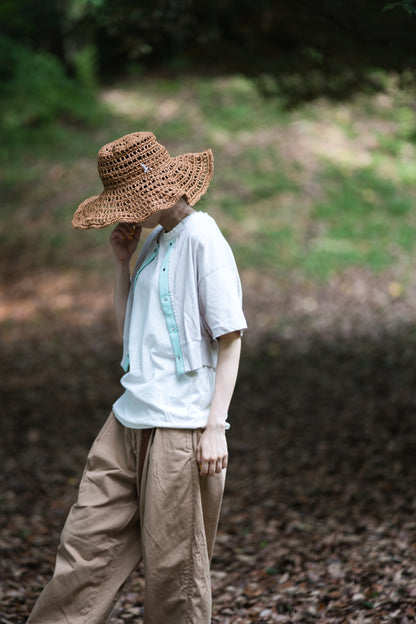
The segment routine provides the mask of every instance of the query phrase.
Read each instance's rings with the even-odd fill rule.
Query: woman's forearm
[[[114,308],[118,330],[121,336],[123,336],[124,323],[130,283],[130,260],[125,261],[116,260],[114,295]]]
[[[238,371],[241,348],[241,337],[239,332],[233,332],[219,337],[219,348],[214,391],[209,415],[207,424],[207,428],[212,428],[225,427],[228,410],[235,386]]]
[[[137,247],[141,234],[142,229],[139,224],[119,223],[112,232],[110,238],[110,243],[114,253],[116,266],[115,271],[114,308],[118,330],[121,336],[123,336],[124,323],[128,296],[130,284],[130,260]]]
[[[200,470],[200,476],[211,476],[226,468],[228,463],[228,451],[225,431],[227,414],[236,382],[241,348],[241,337],[239,332],[233,332],[219,337],[219,349],[213,397],[207,423],[199,442],[196,455]]]

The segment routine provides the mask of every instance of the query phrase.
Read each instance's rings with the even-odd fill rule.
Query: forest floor
[[[414,623],[416,619],[416,474],[414,467],[416,444],[416,286],[409,283],[405,293],[392,277],[353,268],[323,286],[273,285],[249,272],[243,274],[249,330],[246,335],[240,375],[230,414],[230,466],[212,570],[214,624],[233,624],[286,622],[342,624]],[[3,413],[0,428],[1,471],[0,562],[1,586],[0,624],[22,624],[50,574],[62,525],[76,492],[88,448],[118,394],[120,346],[112,319],[111,285],[105,276],[82,278],[75,272],[52,273],[42,270],[2,285],[1,320],[0,388]],[[141,567],[128,582],[112,614],[111,624],[141,623],[144,582]]]

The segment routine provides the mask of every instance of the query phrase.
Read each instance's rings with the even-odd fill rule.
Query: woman
[[[110,237],[116,265],[115,290],[115,316],[123,339],[123,391],[91,449],[80,485],[78,500],[71,509],[62,534],[53,578],[43,591],[28,620],[30,624],[96,624],[106,622],[123,583],[142,559],[145,573],[144,624],[209,624],[211,620],[210,564],[222,498],[228,456],[226,439],[227,413],[237,375],[242,333],[246,326],[241,304],[241,286],[232,252],[212,218],[192,208],[208,188],[213,172],[212,151],[172,157],[151,132],[136,132],[104,146],[98,154],[98,169],[105,191],[80,203],[72,222],[76,228],[97,228],[118,223]],[[144,228],[154,229],[143,246],[131,278],[130,261]]]

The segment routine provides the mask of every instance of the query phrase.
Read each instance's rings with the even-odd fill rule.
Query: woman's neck
[[[165,232],[169,232],[171,230],[186,217],[196,211],[190,206],[181,198],[173,207],[162,211],[159,222],[160,224],[164,228]]]

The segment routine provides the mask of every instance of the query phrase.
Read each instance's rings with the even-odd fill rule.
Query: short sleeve
[[[203,226],[198,233],[197,257],[198,281],[198,292],[200,312],[204,328],[210,337],[216,339],[222,335],[235,331],[243,331],[247,326],[242,307],[242,288],[234,256],[230,246],[222,234],[213,218],[207,217]]]
[[[203,277],[199,284],[199,291],[200,311],[205,328],[211,337],[215,339],[227,333],[238,331],[242,332],[247,326],[242,307],[242,292],[241,285],[237,269],[232,266],[225,265],[215,269]]]

